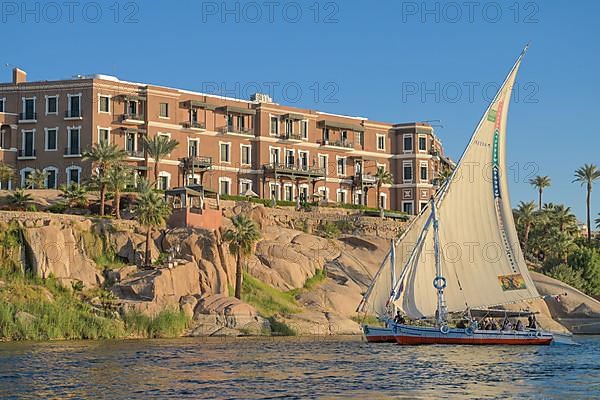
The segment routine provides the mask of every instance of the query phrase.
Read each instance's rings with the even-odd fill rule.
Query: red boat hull
[[[396,343],[396,340],[394,336],[393,330],[390,328],[377,327],[367,326],[363,326],[363,331],[368,343]]]
[[[451,328],[445,329],[443,333],[440,328],[405,325],[398,324],[393,327],[394,338],[398,344],[405,345],[440,344],[463,345],[549,345],[554,339],[552,334],[545,332],[530,330],[532,331],[494,331]]]
[[[513,338],[509,339],[497,338],[479,338],[475,337],[461,338],[420,337],[407,336],[396,335],[394,338],[396,342],[402,345],[438,344],[480,345],[548,345],[552,342],[553,338]]]

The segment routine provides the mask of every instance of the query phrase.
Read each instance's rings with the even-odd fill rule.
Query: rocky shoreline
[[[298,229],[298,217],[289,211],[256,206],[248,212],[260,228],[262,236],[253,255],[247,261],[247,275],[254,292],[242,301],[230,296],[235,276],[235,260],[221,240],[224,228],[213,232],[186,228],[161,231],[152,237],[152,258],[161,260],[153,269],[140,267],[145,236],[135,222],[38,213],[0,212],[0,230],[16,225],[22,234],[22,241],[14,256],[23,269],[41,278],[52,277],[68,288],[78,288],[83,293],[105,293],[86,299],[94,311],[106,313],[111,310],[116,318],[131,312],[153,317],[168,309],[183,314],[188,321],[182,336],[223,336],[228,337],[254,335],[361,335],[360,325],[356,321],[355,308],[389,247],[388,233],[379,238],[376,218],[364,218],[353,226],[353,231],[328,239],[313,234],[313,229]],[[576,333],[600,333],[597,322],[600,317],[600,303],[551,278],[534,273],[534,279],[541,294],[570,293],[563,302],[537,300],[529,302],[529,307],[540,312],[540,323],[548,329],[564,331],[564,325]],[[385,221],[385,231],[398,233],[402,228],[402,222]],[[224,210],[225,217],[236,214],[240,205],[229,203]]]

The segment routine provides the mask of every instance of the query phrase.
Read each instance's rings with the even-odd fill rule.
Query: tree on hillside
[[[376,180],[377,198],[377,208],[383,209],[380,199],[381,186],[385,185],[393,184],[393,175],[382,166],[378,166],[375,175]]]
[[[106,177],[108,190],[114,193],[114,197],[113,206],[117,220],[121,218],[120,210],[121,198],[121,194],[128,184],[133,181],[133,174],[131,168],[128,167],[122,164],[116,164],[109,169]]]
[[[151,236],[153,229],[158,228],[165,225],[166,221],[171,213],[171,208],[161,196],[153,190],[148,182],[144,178],[139,185],[139,193],[134,210],[134,215],[137,221],[143,226],[147,228],[146,234],[145,251],[145,266],[151,266],[151,257],[150,250]]]
[[[106,191],[107,187],[106,174],[111,166],[121,162],[125,157],[126,153],[116,145],[110,145],[106,140],[102,140],[93,146],[90,150],[85,152],[83,156],[83,160],[91,160],[92,164],[95,169],[95,180],[99,188],[100,202],[100,216],[104,215]]]
[[[42,189],[46,187],[46,180],[49,175],[49,173],[45,171],[38,169],[34,169],[36,170],[31,171],[27,177],[25,183],[26,187],[30,189]]]
[[[571,182],[579,182],[582,186],[586,186],[587,192],[586,200],[587,214],[587,235],[588,243],[591,243],[591,196],[592,188],[594,181],[600,179],[600,171],[595,164],[586,164],[575,171],[575,179]]]
[[[545,189],[551,186],[551,179],[547,176],[539,176],[539,175],[529,180],[529,183],[533,186],[538,190],[539,199],[538,200],[538,209],[542,210],[542,201],[543,193],[544,189]]]
[[[62,192],[61,195],[66,201],[68,206],[72,208],[83,208],[87,207],[88,203],[87,193],[87,189],[85,185],[80,185],[75,183],[71,183],[70,185],[61,184],[58,189]]]
[[[235,297],[241,300],[241,294],[243,270],[242,266],[245,259],[252,251],[256,242],[260,239],[260,232],[256,224],[247,216],[243,214],[239,214],[232,219],[233,227],[229,229],[224,233],[223,238],[229,245],[229,251],[236,256],[236,276]]]
[[[174,140],[169,137],[161,135],[157,135],[149,139],[144,136],[144,142],[147,153],[150,158],[154,159],[154,183],[155,187],[158,183],[159,171],[159,166],[160,162],[172,152],[179,144],[176,140]]]
[[[522,242],[523,252],[526,253],[527,251],[527,244],[532,226],[536,218],[536,214],[535,210],[536,206],[534,202],[526,202],[520,201],[518,208],[514,210],[514,214],[517,227],[520,230],[522,230]]]

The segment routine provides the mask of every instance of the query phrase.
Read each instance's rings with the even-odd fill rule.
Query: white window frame
[[[417,138],[417,148],[418,152],[422,153],[426,153],[427,151],[427,135],[419,134]],[[420,147],[420,142],[423,137],[425,140],[425,149],[422,150]]]
[[[272,136],[278,136],[280,132],[280,117],[276,115],[270,114],[269,115],[269,135]],[[277,118],[276,130],[274,134],[272,128],[273,126],[273,119]]]
[[[386,144],[385,135],[381,134],[377,134],[376,137],[376,142],[377,150],[380,151],[385,151],[386,147]],[[381,137],[382,139],[383,137],[383,147],[381,147],[379,146]]]
[[[187,141],[187,156],[191,158],[190,149],[190,143],[195,141],[197,150],[197,155],[195,156],[200,156],[200,140],[197,138],[189,138],[188,136]],[[170,134],[160,132],[156,134],[158,135],[167,136],[167,134],[170,139]],[[220,144],[219,146],[219,152],[220,150]]]
[[[47,152],[53,152],[58,151],[59,145],[59,127],[53,127],[51,128],[44,128],[45,133],[44,150]],[[48,148],[48,131],[49,131],[53,129],[56,133],[56,140],[55,142],[56,148],[52,149]]]
[[[240,144],[240,164],[243,165],[251,165],[252,163],[252,146],[247,144]],[[248,148],[248,162],[246,163],[244,163],[243,158],[243,150],[244,148]]]
[[[336,157],[336,172],[337,176],[347,176],[347,157],[337,156]],[[339,172],[339,165],[340,167],[339,161],[342,160],[343,160],[342,167],[342,173]]]
[[[109,95],[98,93],[98,113],[105,114],[110,114],[111,112],[111,107],[112,97],[113,96]],[[101,103],[100,99],[104,97],[104,98],[108,98],[108,111],[101,111]]]
[[[81,155],[82,146],[81,139],[81,130],[82,130],[81,126],[69,126],[71,127],[67,127],[67,148],[70,146],[71,142],[72,131],[74,130],[78,130],[79,134],[79,152],[78,154],[74,154],[64,155],[64,157],[80,157]]]
[[[232,185],[232,179],[229,177],[219,177],[218,180],[218,193],[221,195],[231,195]],[[228,184],[228,193],[221,193],[221,183],[223,182],[227,182]]]
[[[414,151],[414,135],[412,134],[404,134],[402,143],[403,153],[407,154],[408,153],[413,153]],[[405,140],[408,136],[411,140],[411,149],[409,150],[405,149]]]
[[[276,182],[269,182],[269,193],[268,197],[271,201],[273,198],[273,191],[275,191],[276,195],[276,196],[275,200],[280,201],[281,197],[281,184]]]
[[[4,98],[0,98],[0,103],[2,103],[2,111],[0,111],[0,113],[4,113],[8,112],[6,110],[6,97],[2,97]]]
[[[310,185],[303,183],[305,184],[299,184],[298,187],[298,197],[302,193],[305,188],[306,190],[306,201],[310,201],[309,186]]]
[[[81,183],[81,176],[82,168],[79,166],[73,165],[71,166],[70,166],[65,169],[66,173],[66,184],[67,186],[71,184],[70,180],[69,179],[69,175],[71,170],[77,170],[79,171],[78,176],[78,182],[75,184],[80,185]]]
[[[160,178],[165,177],[167,178],[167,185],[166,189],[169,189],[171,186],[171,173],[170,173],[166,171],[159,171],[158,177]]]
[[[28,171],[30,174],[33,170],[34,172],[34,168],[28,167],[26,167],[19,170],[20,178],[20,186],[21,188],[25,188],[26,186],[25,179],[25,175]]]
[[[404,206],[405,208],[405,204],[410,204],[411,206],[412,215],[416,214],[415,213],[414,204],[413,200],[409,200],[411,201],[402,201],[401,207],[402,206],[401,210],[402,212],[406,212]]]
[[[295,163],[296,159],[296,153],[295,149],[285,148],[284,151],[284,157],[285,157],[283,165],[288,166],[290,165],[288,164],[289,160],[288,157],[290,156],[290,152],[291,152],[291,156]],[[294,167],[293,163],[291,166]]]
[[[35,155],[36,151],[36,129],[34,128],[32,129],[22,129],[21,132],[22,132],[21,149],[24,153],[25,151],[25,137],[26,133],[31,132],[33,137],[32,144],[32,149]],[[31,156],[34,157],[36,156]]]
[[[294,201],[295,197],[295,186],[291,183],[284,183],[283,186],[283,200],[286,201]],[[291,200],[289,200],[286,198],[285,197],[287,188],[291,188]]]
[[[340,204],[347,204],[348,202],[348,191],[345,189],[337,189],[336,192],[336,202]],[[344,194],[344,200],[343,203],[340,199],[340,195]]]
[[[321,194],[322,196],[322,192],[325,192],[325,196],[321,198],[324,200],[330,201],[330,192],[328,187],[324,185],[323,186],[319,186],[317,189],[317,193]]]
[[[273,159],[272,154],[273,156],[273,150],[277,150],[278,154],[278,157],[277,164],[281,164],[282,159],[281,161],[282,156],[281,151],[281,147],[269,146],[269,162],[270,164],[274,164],[275,162]]]
[[[378,207],[380,207],[380,205],[383,209],[387,209],[387,193],[385,193],[381,192],[378,201]]]
[[[415,176],[414,172],[413,163],[410,161],[403,161],[402,166],[402,181],[405,183],[413,183],[415,180]],[[405,174],[405,167],[408,166],[411,168],[411,179],[406,179]]]
[[[300,121],[300,133],[302,140],[303,140],[307,141],[309,138],[309,121],[306,119],[304,119]],[[303,126],[306,125],[306,130],[307,131],[303,132]]]
[[[219,141],[219,162],[222,163],[227,164],[231,164],[231,142],[229,142]],[[228,145],[228,155],[227,157],[228,161],[223,161],[222,154],[222,145],[224,144]]]
[[[242,186],[244,184],[248,184],[250,190],[253,190],[253,181],[250,179],[240,178],[239,180],[238,187],[238,191],[239,195],[243,195],[245,191],[243,191]]]
[[[46,116],[51,115],[58,115],[59,111],[59,94],[55,94],[57,95],[45,95],[45,114]],[[54,112],[49,112],[48,107],[48,103],[50,98],[55,98],[56,100],[56,111]]]
[[[45,178],[44,185],[47,189],[54,189],[58,188],[59,184],[58,186],[59,169],[56,167],[52,166],[48,166],[43,169],[44,172],[54,171],[55,175],[55,186],[51,188],[48,185],[48,179],[47,175]]]
[[[161,101],[159,103],[159,113],[158,118],[167,120],[171,119],[171,109],[170,104],[169,102]],[[167,115],[165,116],[161,115],[161,106],[162,104],[166,104],[167,106]]]
[[[329,170],[328,166],[329,162],[329,156],[328,154],[318,153],[317,164],[318,168],[323,168],[325,169],[325,175],[328,175]],[[324,165],[321,167],[320,163],[322,158],[326,159],[325,160]],[[336,166],[336,173],[337,171],[337,164]]]
[[[300,164],[302,154],[306,154],[306,160],[307,160],[306,164],[306,168],[307,170],[310,169],[310,152],[306,150],[298,150],[298,155],[297,159],[298,163],[298,167],[301,168],[301,162]]]
[[[67,109],[69,117],[66,118],[68,119],[78,119],[82,118],[83,113],[82,106],[82,93],[77,93],[79,94],[67,94]],[[71,117],[71,100],[74,96],[79,98],[79,106],[80,116],[78,117]]]
[[[34,119],[30,121],[37,121],[36,120],[35,116],[37,112],[37,97],[35,96],[32,97],[22,97],[22,112],[23,116],[25,116],[26,110],[26,101],[29,100],[33,100],[33,109]],[[23,120],[25,121],[29,121],[30,120]]]
[[[100,133],[101,130],[107,130],[108,132],[108,143],[106,144],[110,144],[111,142],[111,132],[112,128],[110,127],[105,127],[97,126],[97,143],[100,143],[101,138]]]
[[[428,182],[429,180],[429,169],[428,162],[426,161],[420,161],[419,166],[419,181],[422,182]],[[422,168],[425,168],[426,172],[426,178],[424,179],[422,179],[421,172]]]

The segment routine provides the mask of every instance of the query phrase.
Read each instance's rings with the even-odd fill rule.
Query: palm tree
[[[28,203],[32,201],[32,197],[31,194],[27,193],[22,189],[18,189],[11,193],[8,197],[8,203],[14,206],[18,209],[24,209]]]
[[[518,207],[515,211],[515,218],[517,221],[518,226],[522,227],[523,231],[523,252],[526,253],[527,251],[527,244],[529,237],[530,232],[536,217],[535,206],[536,208],[535,202],[525,202],[521,201]]]
[[[382,205],[380,202],[380,193],[382,185],[387,184],[393,184],[393,175],[382,166],[378,166],[375,175],[376,180],[377,198],[377,204],[380,209],[383,209]]]
[[[223,238],[226,242],[229,242],[229,251],[236,256],[236,276],[235,297],[241,300],[242,276],[242,265],[244,258],[252,252],[254,245],[260,238],[260,232],[256,224],[247,216],[243,214],[239,214],[232,219],[233,228],[228,230],[224,233]]]
[[[99,143],[94,145],[91,150],[85,152],[83,156],[83,160],[91,160],[93,165],[96,169],[96,181],[98,184],[100,195],[100,215],[104,216],[105,200],[107,185],[105,178],[107,172],[111,166],[120,162],[124,159],[126,154],[124,150],[119,149],[117,145],[110,145],[106,140],[101,140]]]
[[[27,178],[25,183],[27,188],[32,189],[38,189],[45,188],[46,180],[49,175],[49,173],[45,171],[38,169],[34,169],[36,170],[31,171]]]
[[[552,213],[551,217],[555,223],[558,227],[560,232],[566,232],[571,233],[575,231],[577,226],[577,221],[575,215],[571,213],[571,208],[561,204],[559,205],[554,205],[552,209]]]
[[[179,144],[176,140],[174,140],[167,136],[162,135],[158,135],[150,139],[144,136],[145,147],[149,157],[154,158],[154,185],[156,186],[158,182],[159,170],[159,166],[160,162],[172,152]]]
[[[114,193],[114,197],[113,206],[117,220],[121,218],[120,212],[121,194],[122,190],[130,183],[133,181],[133,176],[130,168],[121,164],[116,164],[109,169],[106,176],[107,188]]]
[[[579,182],[583,186],[585,185],[587,189],[587,196],[586,200],[587,212],[587,236],[588,242],[591,242],[591,214],[590,210],[591,206],[591,194],[593,182],[598,179],[600,179],[600,171],[596,165],[592,164],[584,164],[584,166],[579,168],[575,172],[575,179],[571,182]]]
[[[171,213],[171,208],[161,196],[153,190],[145,179],[139,185],[140,192],[134,210],[134,216],[139,223],[147,228],[146,234],[145,253],[145,265],[150,267],[151,263],[150,245],[151,241],[151,234],[153,229],[163,226]]]
[[[596,228],[600,230],[600,212],[598,215],[598,218],[595,219],[596,227]]]
[[[539,196],[538,209],[542,210],[542,197],[544,189],[550,187],[551,185],[551,179],[547,176],[539,176],[539,175],[529,180],[529,183],[537,189],[539,193]]]
[[[14,175],[14,169],[8,165],[2,162],[0,162],[0,187],[3,182],[8,182]]]
[[[72,183],[69,185],[60,185],[59,189],[62,193],[61,195],[67,202],[69,207],[74,208],[82,208],[87,207],[88,203],[87,194],[87,188],[83,185]]]

